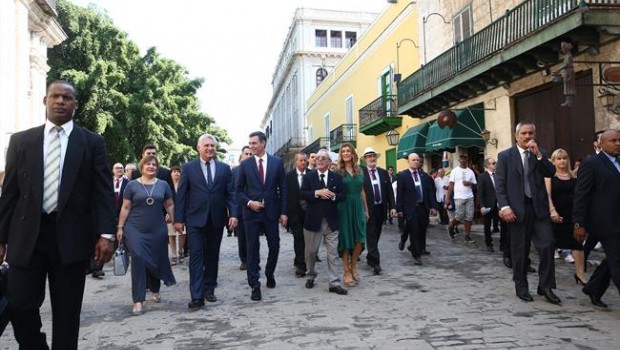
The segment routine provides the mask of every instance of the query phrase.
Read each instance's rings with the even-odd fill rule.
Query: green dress
[[[339,238],[338,250],[341,255],[345,250],[352,251],[356,243],[360,242],[363,246],[366,241],[366,219],[361,194],[364,181],[363,174],[360,170],[358,175],[354,177],[347,172],[343,177],[343,186],[345,190],[345,200],[338,203],[339,223]]]

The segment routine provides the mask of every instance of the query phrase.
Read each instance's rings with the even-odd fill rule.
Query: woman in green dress
[[[357,268],[358,259],[364,247],[366,238],[366,223],[368,219],[368,212],[363,185],[363,174],[358,164],[358,156],[354,148],[349,144],[344,144],[340,149],[338,163],[338,172],[342,175],[346,196],[344,201],[338,203],[339,219],[339,252],[342,259],[344,274],[344,284],[349,287],[355,286],[356,283],[360,281],[360,277]]]

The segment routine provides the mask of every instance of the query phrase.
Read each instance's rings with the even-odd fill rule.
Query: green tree
[[[153,143],[158,146],[161,163],[165,165],[180,164],[195,156],[196,139],[203,133],[211,133],[224,143],[231,143],[226,131],[217,126],[213,118],[199,110],[199,104],[196,93],[204,81],[200,78],[191,79],[186,68],[172,60],[161,57],[155,48],[150,48],[145,55],[141,56],[137,45],[128,39],[126,34],[116,27],[106,14],[94,7],[83,8],[62,0],[58,4],[59,22],[69,37],[66,41],[50,50],[48,57],[51,68],[48,80],[65,79],[75,84],[79,94],[80,107],[75,118],[77,123],[103,135],[112,161],[128,162],[138,160],[143,144]]]

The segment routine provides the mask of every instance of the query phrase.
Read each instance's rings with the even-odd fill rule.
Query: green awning
[[[397,158],[407,158],[409,154],[414,153],[420,154],[425,152],[426,148],[427,135],[431,122],[425,122],[410,128],[401,136],[397,149]]]
[[[481,148],[485,148],[486,144],[480,133],[485,129],[484,116],[484,104],[477,104],[461,110],[454,110],[457,120],[457,124],[451,129],[448,125],[441,129],[436,121],[429,127],[426,144],[426,151],[454,151],[457,146],[468,148],[474,146]]]

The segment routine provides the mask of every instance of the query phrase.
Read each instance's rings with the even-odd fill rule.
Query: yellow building
[[[360,155],[366,147],[372,147],[383,156],[379,160],[379,165],[383,167],[393,166],[398,170],[406,168],[406,160],[397,160],[397,142],[388,143],[388,134],[398,133],[401,137],[410,128],[420,123],[420,120],[397,115],[396,81],[401,76],[407,76],[419,68],[418,14],[414,2],[399,2],[392,5],[388,5],[340,62],[316,89],[307,102],[307,109],[305,113],[309,145],[303,150],[307,153],[314,152],[324,146],[337,153],[343,143],[352,143]]]

